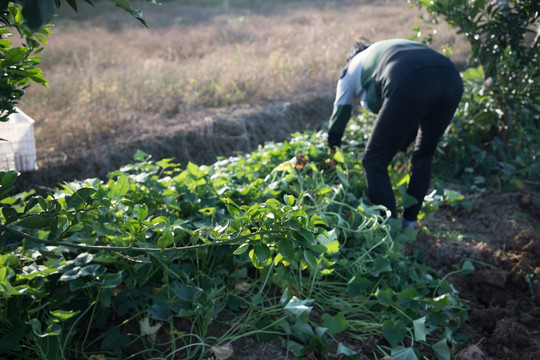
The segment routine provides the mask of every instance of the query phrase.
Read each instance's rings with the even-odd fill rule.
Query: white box
[[[34,120],[21,110],[15,107],[16,112],[10,115],[8,122],[0,122],[0,139],[5,139],[0,141],[0,171],[12,170],[22,171],[32,171],[36,169],[35,141],[34,136]]]

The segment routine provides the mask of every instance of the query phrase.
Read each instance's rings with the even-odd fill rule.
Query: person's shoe
[[[410,221],[403,218],[402,221],[402,228],[414,228],[415,222],[416,221]]]

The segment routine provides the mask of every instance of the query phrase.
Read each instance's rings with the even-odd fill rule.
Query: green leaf
[[[18,7],[13,10],[15,10],[15,14],[14,19],[15,20],[17,24],[23,24],[24,20],[24,16],[23,18],[22,13]]]
[[[258,293],[251,297],[251,303],[256,306],[263,303],[264,302],[264,298],[261,293]]]
[[[312,309],[312,306],[310,306],[314,300],[301,300],[295,296],[293,296],[284,308],[284,312],[289,315],[296,319],[301,318],[307,320],[307,318]]]
[[[339,167],[335,167],[336,173],[341,183],[347,187],[349,187],[350,186],[348,177],[348,173],[347,173],[342,169]]]
[[[83,204],[88,203],[91,199],[92,195],[96,193],[97,190],[94,188],[88,188],[87,187],[79,189],[70,196],[67,200],[67,205],[68,207],[77,209]]]
[[[229,213],[231,215],[234,217],[241,217],[242,215],[242,213],[238,205],[235,204],[232,200],[228,199],[224,199],[225,203],[226,201],[226,206]]]
[[[2,213],[8,223],[12,222],[18,219],[19,213],[14,209],[10,207],[7,207],[2,209]]]
[[[318,263],[319,263],[316,257],[308,250],[304,250],[303,254],[304,256],[304,260],[306,261],[310,268],[316,270],[318,267]]]
[[[22,14],[25,19],[27,24],[32,31],[36,31],[43,26],[49,23],[53,16],[54,12],[54,5],[53,1],[47,0],[25,0],[24,6],[22,10]]]
[[[134,210],[136,217],[139,221],[143,221],[148,215],[148,206],[145,204],[137,204],[134,206]]]
[[[172,285],[171,290],[176,297],[182,300],[189,301],[194,299],[201,291],[201,290],[191,285],[186,285],[182,283],[178,282],[174,282],[173,287]]]
[[[263,245],[256,245],[253,250],[254,250],[254,253],[260,263],[268,259],[271,255],[271,253],[267,246]]]
[[[129,183],[129,176],[125,175],[123,175],[119,177],[114,186],[114,193],[116,197],[116,198],[120,198],[126,194],[129,189],[130,184]]]
[[[107,331],[103,335],[104,339],[101,344],[101,350],[113,350],[117,356],[121,356],[121,349],[128,344],[129,340],[129,335],[121,334],[118,326],[113,326]]]
[[[77,3],[76,0],[66,0],[66,2],[70,5],[72,9],[76,12],[78,11],[77,7]]]
[[[350,358],[357,355],[357,352],[349,348],[341,343],[338,343],[338,346],[336,354],[339,358],[339,355],[343,355]]]
[[[13,268],[14,267],[19,264],[19,257],[16,256],[11,254],[4,254],[0,255],[0,266],[5,266]]]
[[[29,325],[22,323],[16,324],[10,324],[10,327],[6,329],[6,332],[0,338],[0,353],[5,353],[12,350],[15,351],[20,351],[20,347],[19,344],[24,337],[28,335]]]
[[[61,329],[60,325],[53,323],[48,325],[46,329],[43,332],[42,327],[42,326],[39,320],[35,318],[33,318],[28,321],[31,326],[35,335],[42,338],[52,336],[57,336],[61,334]]]
[[[188,162],[187,169],[187,171],[197,179],[198,179],[202,178],[205,174],[205,173],[200,167],[195,164],[191,162]]]
[[[336,151],[333,155],[333,159],[337,162],[340,163],[344,163],[345,161],[345,160],[341,151],[337,150]]]
[[[142,11],[138,10],[132,8],[130,3],[126,0],[112,0],[116,5],[117,6],[123,9],[129,13],[142,23],[144,25],[148,28],[148,25],[142,16]]]
[[[50,216],[46,215],[38,214],[34,214],[36,215],[30,215],[24,218],[20,221],[17,224],[17,225],[28,228],[37,229],[47,227],[51,224],[51,220]]]
[[[78,266],[86,265],[91,263],[94,258],[94,254],[86,252],[78,255],[74,260],[74,264]]]
[[[293,335],[303,342],[305,343],[314,338],[316,339],[316,337],[312,327],[304,320],[302,319],[298,319],[294,324],[291,329]]]
[[[285,196],[284,194],[284,200],[287,205],[292,206],[293,206],[295,200],[294,196],[286,194]]]
[[[141,162],[149,160],[150,156],[148,154],[141,150],[137,150],[136,154],[134,156],[134,160],[138,162]]]
[[[468,275],[475,272],[475,268],[472,262],[468,260],[465,260],[461,268],[461,272],[460,275],[465,276],[463,275]]]
[[[398,344],[405,338],[407,331],[405,326],[401,321],[394,322],[391,320],[387,320],[383,323],[382,330],[383,335],[388,342],[391,346],[393,348]]]
[[[406,193],[405,193],[403,194],[402,195],[402,200],[401,205],[405,208],[407,208],[412,206],[418,204],[418,200],[414,197]]]
[[[345,331],[348,327],[347,322],[343,313],[339,312],[336,316],[332,316],[326,313],[322,317],[323,322],[323,326],[328,329],[328,333],[333,336],[338,333]]]
[[[13,170],[12,171],[4,172],[0,172],[0,185],[5,188],[6,188],[14,184],[20,174],[17,171]]]
[[[398,346],[394,348],[392,348],[391,355],[393,359],[394,360],[418,360],[418,358],[413,348],[406,348],[402,346]]]
[[[353,276],[349,281],[347,284],[347,294],[352,297],[355,297],[372,286],[373,282],[366,278]]]
[[[379,257],[374,260],[374,261],[372,266],[367,268],[368,272],[375,277],[377,277],[382,273],[387,272],[391,272],[392,270],[391,264],[390,260],[384,257]]]
[[[79,314],[80,311],[66,310],[59,310],[61,309],[57,310],[51,311],[51,315],[55,317],[57,319],[62,322],[67,320],[78,314]]]
[[[174,242],[174,236],[170,230],[166,228],[165,228],[157,241],[157,245],[162,249],[164,249]]]
[[[109,288],[107,289],[115,288],[122,283],[123,277],[123,271],[119,271],[118,273],[108,273],[101,276],[100,275],[99,283],[102,288]]]
[[[249,248],[249,244],[247,243],[242,243],[239,247],[234,250],[233,254],[236,255],[240,255],[246,252]]]
[[[1,66],[7,68],[16,64],[23,60],[27,54],[28,50],[26,48],[22,47],[15,47],[8,50],[4,53],[4,59],[0,61]]]
[[[289,262],[293,262],[295,258],[295,254],[291,240],[290,240],[286,238],[281,238],[278,243],[278,247],[279,251],[284,258]]]
[[[421,317],[421,318],[414,320],[413,323],[415,338],[416,341],[426,341],[426,333],[427,335],[426,328],[426,317]]]
[[[429,304],[433,306],[435,312],[436,311],[440,311],[447,305],[449,298],[448,294],[445,294],[438,297],[431,299],[428,300]]]
[[[320,244],[326,247],[326,253],[331,254],[335,254],[339,252],[339,242],[337,239],[337,235],[335,231],[331,230],[332,231],[325,232],[318,235],[316,239]]]
[[[163,321],[168,321],[169,319],[169,307],[167,304],[161,303],[154,303],[147,311],[153,319]]]
[[[451,355],[449,347],[448,347],[446,339],[442,339],[433,345],[432,348],[438,360],[449,360],[451,359]]]

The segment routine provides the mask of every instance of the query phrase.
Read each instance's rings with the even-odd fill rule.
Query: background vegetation
[[[25,177],[30,187],[53,186],[59,181],[98,176],[106,177],[107,173],[130,161],[137,149],[143,149],[156,158],[173,157],[180,163],[211,163],[220,155],[232,154],[234,150],[251,151],[266,140],[284,140],[291,132],[319,125],[326,121],[331,110],[336,79],[339,75],[346,53],[356,37],[363,35],[375,40],[392,37],[413,35],[419,11],[402,1],[378,2],[338,1],[295,1],[264,6],[264,2],[228,3],[216,2],[210,7],[177,1],[165,2],[160,6],[134,1],[134,7],[141,8],[151,28],[146,28],[107,1],[101,1],[93,8],[82,2],[77,15],[70,7],[61,7],[46,48],[43,52],[41,66],[51,87],[31,86],[20,104],[21,108],[36,119],[38,172]],[[439,48],[444,44],[452,45],[454,58],[463,67],[469,55],[469,45],[445,25],[436,26],[439,35],[432,46]],[[359,13],[364,19],[358,22]]]

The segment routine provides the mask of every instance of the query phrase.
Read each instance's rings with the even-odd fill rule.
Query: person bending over
[[[385,206],[391,213],[391,217],[396,217],[396,202],[387,168],[398,151],[407,149],[410,144],[415,141],[411,159],[410,176],[407,192],[417,200],[416,204],[404,209],[403,220],[403,227],[413,227],[429,187],[432,168],[432,160],[439,140],[450,122],[461,99],[463,91],[463,84],[458,70],[448,58],[425,45],[412,41],[401,39],[388,39],[371,44],[359,40],[347,60],[347,64],[337,84],[334,108],[329,122],[328,143],[331,151],[340,146],[346,126],[351,116],[352,106],[358,103],[377,116],[362,158],[369,198],[372,203]]]

